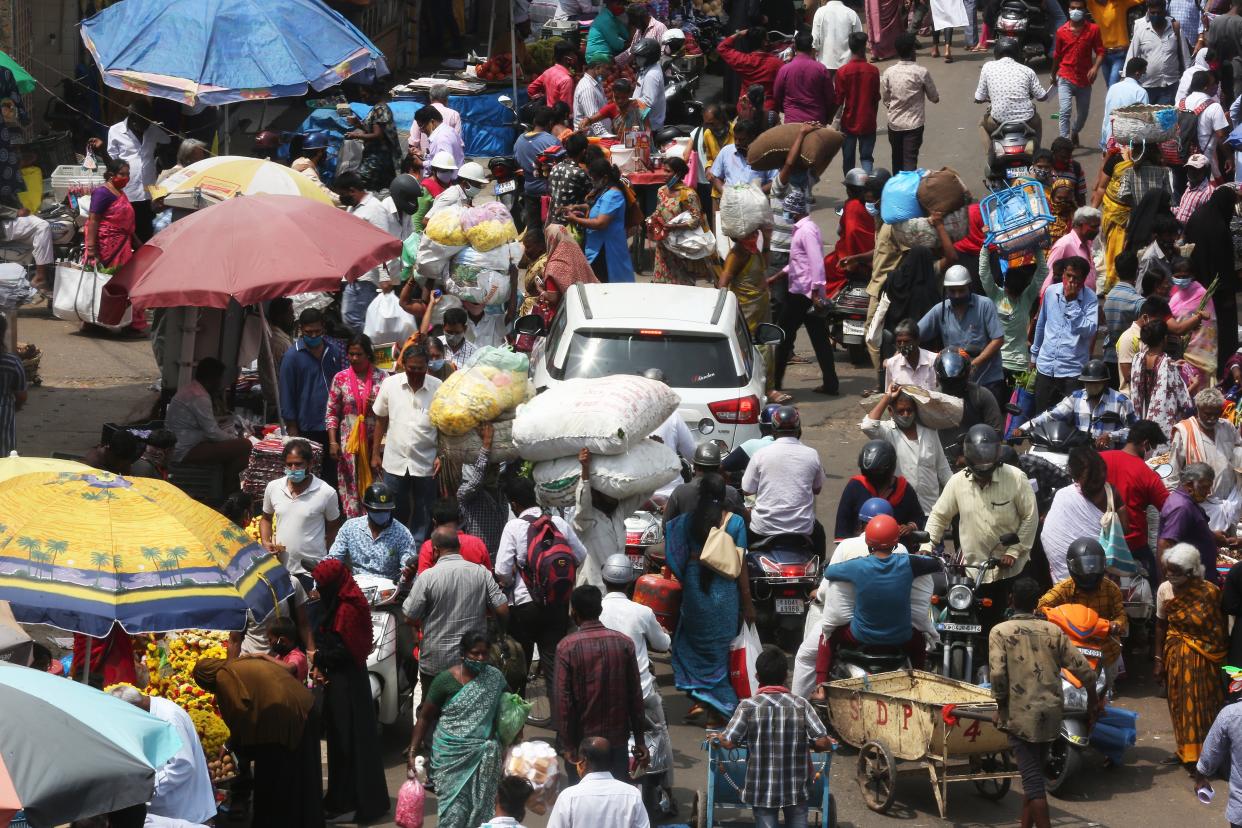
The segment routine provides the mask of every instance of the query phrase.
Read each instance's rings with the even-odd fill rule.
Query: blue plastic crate
[[[1054,221],[1042,185],[1034,182],[1029,182],[993,193],[983,199],[980,204],[981,217],[987,230],[985,244],[1010,254],[1046,245],[1049,229]]]

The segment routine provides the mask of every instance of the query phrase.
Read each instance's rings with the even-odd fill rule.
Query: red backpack
[[[567,540],[548,514],[542,514],[535,518],[522,518],[528,522],[526,563],[520,573],[533,601],[540,605],[567,605],[576,582],[577,560]]]

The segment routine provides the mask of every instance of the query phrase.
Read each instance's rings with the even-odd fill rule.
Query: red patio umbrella
[[[234,198],[201,210],[168,226],[137,251],[131,260],[105,285],[100,317],[103,324],[119,324],[128,300],[137,312],[146,308],[179,306],[225,308],[231,299],[245,305],[305,292],[336,290],[342,278],[353,281],[358,275],[401,254],[401,241],[344,211],[297,196],[255,195]]]

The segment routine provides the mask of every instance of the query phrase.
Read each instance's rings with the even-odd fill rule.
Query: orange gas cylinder
[[[671,577],[661,574],[646,574],[639,578],[634,586],[633,600],[652,609],[661,625],[670,632],[675,630],[682,600],[682,585]]]

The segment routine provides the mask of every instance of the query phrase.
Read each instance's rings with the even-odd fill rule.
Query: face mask
[[[481,190],[480,186],[472,184],[462,183],[461,186],[463,192],[468,199],[473,199]]]
[[[898,346],[897,350],[902,356],[909,357],[913,356],[917,352],[918,348],[914,343],[907,343]]]
[[[452,183],[454,177],[454,173],[438,171],[435,174],[436,179],[440,182],[447,185]]]
[[[1040,181],[1045,182],[1049,180],[1051,176],[1051,170],[1036,167],[1032,169],[1033,176]]]
[[[1069,12],[1069,17],[1071,21],[1080,22],[1085,19],[1086,13],[1084,9],[1071,9]]]
[[[446,363],[446,359],[434,359],[428,361],[428,367],[429,371],[437,371],[442,370]]]
[[[486,663],[485,661],[477,660],[467,658],[463,660],[463,669],[469,674],[475,676],[479,675]]]
[[[1172,277],[1171,280],[1174,286],[1181,287],[1187,287],[1191,285],[1194,280],[1193,277]]]
[[[878,202],[868,201],[864,205],[869,215],[874,216],[878,214]]]
[[[1096,397],[1103,393],[1105,387],[1105,383],[1085,383],[1085,387],[1088,397]]]
[[[371,522],[377,526],[383,527],[389,525],[391,521],[393,513],[391,510],[375,510],[367,512],[368,518]]]
[[[894,414],[893,418],[896,425],[900,428],[905,429],[909,428],[915,424],[916,416],[915,414],[910,414],[904,415]]]
[[[130,176],[114,176],[111,182],[118,190],[123,189],[127,186],[130,180]]]
[[[1152,26],[1161,27],[1167,22],[1167,15],[1163,13],[1148,13],[1148,18]]]
[[[319,348],[323,343],[323,335],[309,336],[304,335],[302,338],[303,343],[308,348]]]
[[[449,347],[455,350],[459,349],[463,344],[465,340],[465,334],[445,334],[445,340]]]
[[[306,469],[294,469],[286,468],[284,473],[287,479],[296,484],[303,482],[306,478],[308,473]]]

